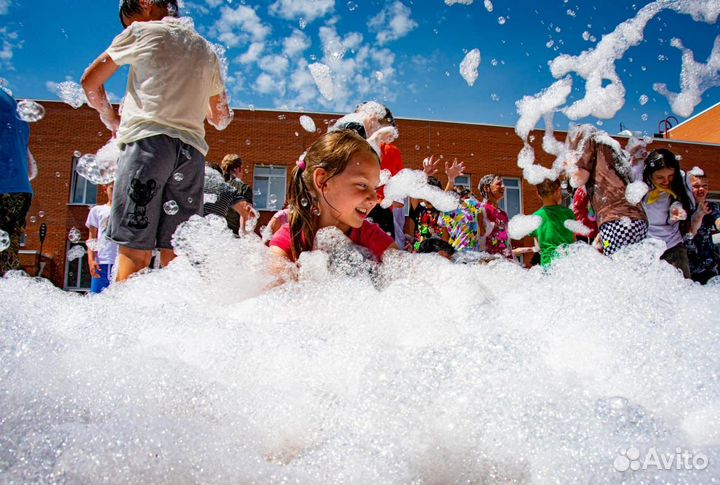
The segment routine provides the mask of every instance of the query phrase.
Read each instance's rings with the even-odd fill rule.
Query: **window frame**
[[[66,243],[64,280],[64,290],[76,292],[90,292],[92,277],[90,276],[88,262],[87,247],[85,241],[74,243],[67,241]],[[78,245],[83,247],[87,250],[83,257],[72,261],[68,261],[67,256],[67,252],[73,247]],[[70,270],[70,265],[81,265],[76,270],[77,274],[75,284],[70,286],[68,281]],[[83,273],[87,273],[88,277],[88,287],[79,286],[82,284]]]
[[[97,196],[98,194],[97,185],[79,175],[76,170],[76,167],[80,157],[73,156],[72,161],[72,170],[68,205],[73,206],[85,206],[90,207],[97,204]],[[75,196],[77,187],[76,185],[81,182],[84,184],[82,202],[75,202]],[[88,193],[89,187],[93,187],[95,194],[95,201],[88,201]]]
[[[509,191],[512,190],[512,191],[517,190],[518,193],[519,215],[523,215],[524,211],[522,191],[522,178],[516,177],[511,177],[501,176],[503,183],[505,187],[505,193],[503,198],[500,202],[499,207],[508,214],[508,218],[512,218],[515,214],[511,215],[507,209],[507,203]],[[509,180],[517,181],[517,187],[509,187],[507,183],[505,183]]]
[[[466,175],[459,176],[455,178],[454,185],[457,186],[461,186],[467,188],[467,189],[472,191],[472,176],[468,174],[464,174]],[[458,180],[460,179],[467,179],[467,184],[460,182],[459,184]]]
[[[284,165],[262,164],[254,164],[253,169],[252,185],[253,195],[253,207],[259,211],[271,211],[273,212],[281,210],[285,205],[287,198],[287,188],[288,166]],[[269,193],[271,179],[282,179],[282,183],[283,191],[282,198],[279,197],[277,203],[271,207],[267,205],[267,197],[270,193],[263,194],[261,190],[260,183],[258,183],[257,176],[267,180],[263,182]],[[269,174],[265,175],[258,175],[258,169],[269,169]],[[262,201],[264,195],[265,199],[265,206],[260,206],[258,201]],[[273,173],[273,170],[282,170],[282,175]],[[261,191],[259,194],[257,191]]]

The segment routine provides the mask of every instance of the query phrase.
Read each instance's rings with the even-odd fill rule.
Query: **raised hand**
[[[423,160],[423,170],[428,176],[432,176],[438,172],[439,159],[435,160],[433,155]]]
[[[445,165],[445,173],[449,180],[453,180],[460,176],[462,176],[464,173],[465,166],[463,162],[459,162],[455,159],[450,166],[446,160]]]

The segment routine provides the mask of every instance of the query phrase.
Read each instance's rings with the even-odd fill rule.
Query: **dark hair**
[[[688,215],[688,220],[681,222],[681,230],[686,230],[689,223],[690,216],[693,211],[693,205],[685,187],[684,178],[680,170],[679,162],[674,154],[670,151],[666,149],[658,149],[651,152],[645,160],[645,167],[643,171],[643,181],[649,186],[653,187],[652,175],[660,169],[668,168],[673,170],[673,178],[670,188],[677,197],[672,199],[681,202],[683,208]]]
[[[226,181],[229,181],[231,178],[231,174],[234,170],[242,167],[242,161],[241,157],[237,154],[227,154],[223,159],[220,164],[220,169]]]
[[[141,0],[121,0],[119,12],[119,16],[121,23],[124,28],[128,26],[125,23],[125,19],[142,13],[142,9]],[[162,7],[168,8],[169,14],[171,16],[178,16],[179,10],[177,0],[147,0],[152,4]]]
[[[316,193],[313,180],[313,172],[320,167],[327,171],[329,176],[328,180],[342,173],[346,168],[349,160],[355,153],[364,151],[372,155],[380,164],[380,160],[377,154],[367,141],[351,130],[344,130],[324,134],[312,144],[303,157],[302,162],[294,167],[291,176],[288,192],[289,224],[291,235],[291,241],[292,259],[296,259],[302,251],[312,249],[317,231],[318,210],[319,206],[318,200],[320,196],[324,197],[324,193]]]
[[[419,253],[438,253],[442,251],[446,252],[447,254],[451,256],[455,253],[455,249],[447,242],[439,238],[435,237],[431,237],[424,240],[420,243],[418,250]]]
[[[433,176],[429,176],[427,181],[428,185],[433,186],[438,188],[442,188],[441,183],[437,178]]]
[[[555,194],[556,190],[561,187],[561,183],[559,179],[553,180],[546,179],[539,184],[535,186],[538,193],[540,197],[549,197]]]

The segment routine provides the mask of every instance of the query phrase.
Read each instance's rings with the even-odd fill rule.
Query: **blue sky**
[[[491,13],[482,0],[467,0],[448,6],[445,0],[270,0],[259,2],[232,0],[185,0],[182,13],[193,17],[198,30],[213,42],[226,46],[233,106],[314,111],[345,112],[362,100],[376,99],[386,103],[398,117],[509,125],[517,121],[515,101],[544,89],[554,82],[547,63],[560,54],[579,55],[649,2],[605,2],[582,0],[494,1]],[[121,29],[117,14],[117,1],[63,0],[0,0],[0,75],[18,98],[58,99],[48,88],[48,82],[78,81],[85,67],[102,52]],[[682,52],[669,44],[675,36],[694,53],[696,60],[705,63],[720,32],[720,23],[695,22],[690,16],[664,10],[648,23],[642,44],[629,49],[615,66],[627,92],[624,107],[611,119],[602,121],[604,128],[613,133],[620,131],[620,123],[632,130],[655,133],[659,121],[672,114],[668,100],[653,90],[653,83],[665,82],[671,91],[679,91]],[[322,97],[306,66],[321,61],[332,68],[336,95],[331,102]],[[478,48],[482,58],[476,83],[470,87],[458,70],[467,51]],[[124,94],[127,72],[123,69],[107,86],[117,99]],[[720,101],[720,87],[706,90],[695,114]],[[575,77],[573,95],[576,100],[584,95],[583,80]],[[562,114],[555,119],[561,129],[568,125]],[[643,107],[638,99],[643,93],[650,99]],[[594,117],[579,121],[597,122]]]

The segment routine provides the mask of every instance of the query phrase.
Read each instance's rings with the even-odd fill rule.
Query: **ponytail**
[[[289,226],[291,234],[291,241],[292,259],[296,260],[301,252],[307,250],[311,250],[317,230],[317,219],[313,212],[316,206],[316,201],[304,178],[304,170],[301,165],[296,165],[293,170],[291,176],[291,182],[288,195],[289,205]]]

